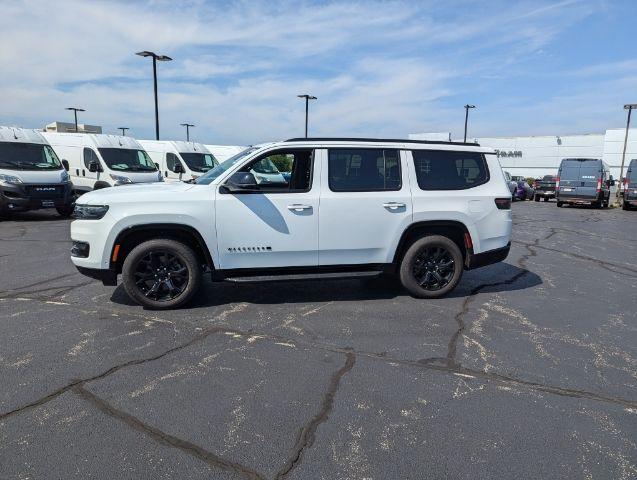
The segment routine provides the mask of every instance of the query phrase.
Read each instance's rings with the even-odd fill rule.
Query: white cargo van
[[[10,212],[16,212],[46,208],[55,208],[61,216],[69,216],[73,210],[73,187],[66,169],[66,163],[63,164],[40,132],[34,130],[8,127],[0,127],[0,216]]]
[[[158,167],[165,180],[170,181],[185,181],[194,180],[212,168],[219,164],[214,155],[202,144],[193,142],[173,141],[139,140],[140,144],[150,156],[153,161]]]
[[[221,163],[230,158],[245,150],[247,147],[243,146],[221,145],[210,145],[206,144],[205,146],[215,157],[219,163]]]
[[[134,183],[145,183],[162,181],[162,177],[156,166],[138,141],[130,137],[103,134],[62,133],[42,132],[44,136],[56,152],[58,157],[68,162],[70,175],[76,192],[81,193],[97,189]]]

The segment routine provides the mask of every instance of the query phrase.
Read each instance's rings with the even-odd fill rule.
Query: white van
[[[221,163],[230,158],[245,150],[247,147],[243,146],[221,145],[210,145],[206,144],[205,146],[215,157],[219,163]]]
[[[165,180],[170,181],[185,181],[194,180],[212,168],[219,164],[214,155],[202,144],[193,142],[173,141],[139,140],[139,142],[154,162],[158,167]]]
[[[69,173],[73,182],[75,191],[81,193],[97,189],[134,183],[145,183],[162,181],[162,177],[154,163],[138,141],[130,137],[104,134],[62,133],[43,132],[43,136],[47,139],[59,158],[67,161],[69,165]]]
[[[0,216],[10,212],[15,212],[47,208],[55,208],[59,214],[65,217],[69,216],[73,210],[73,187],[66,169],[66,163],[61,162],[56,154],[41,133],[35,130],[7,127],[0,127]]]

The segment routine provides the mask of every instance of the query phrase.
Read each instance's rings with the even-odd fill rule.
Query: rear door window
[[[412,151],[418,186],[423,190],[456,190],[472,188],[485,183],[489,181],[489,171],[483,154],[478,152],[466,152],[423,150],[414,150]]]
[[[379,191],[398,191],[402,188],[399,150],[390,149],[330,149],[328,156],[329,187],[333,192]]]

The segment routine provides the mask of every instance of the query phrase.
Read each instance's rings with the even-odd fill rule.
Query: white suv
[[[133,185],[90,192],[79,199],[71,229],[73,262],[82,274],[102,280],[105,285],[116,285],[118,273],[130,298],[148,308],[174,308],[187,302],[198,290],[204,272],[211,272],[213,281],[250,277],[311,275],[333,277],[337,274],[397,273],[406,289],[414,296],[432,299],[449,293],[458,283],[464,269],[471,269],[504,260],[509,253],[511,228],[511,196],[495,153],[476,144],[404,140],[314,138],[289,140],[249,148],[207,172],[194,183]]]

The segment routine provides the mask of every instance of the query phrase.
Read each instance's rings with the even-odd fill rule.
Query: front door
[[[221,188],[216,194],[216,224],[220,269],[318,266],[318,217],[320,182],[320,157],[325,154],[320,150],[298,148],[294,149],[281,149],[265,153],[243,167],[240,171],[253,173],[258,185],[255,192],[235,193],[224,193]]]
[[[370,148],[330,148],[327,152],[327,167],[322,173],[324,186],[321,198],[319,224],[319,265],[385,264],[392,261],[397,236],[412,220],[412,201],[405,154],[396,149]]]

